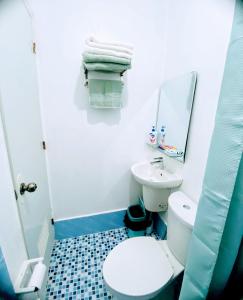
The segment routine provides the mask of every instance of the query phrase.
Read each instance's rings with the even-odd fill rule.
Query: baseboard
[[[55,239],[59,240],[62,239],[71,238],[83,235],[95,233],[105,231],[122,227],[125,227],[123,222],[126,211],[127,210],[123,210],[101,214],[96,214],[88,216],[70,219],[66,220],[56,221],[54,222],[55,234]]]
[[[77,237],[83,235],[96,233],[113,229],[124,227],[124,222],[123,222],[126,210],[122,209],[122,210],[110,212],[101,213],[87,216],[69,219],[57,221],[56,220],[54,224],[55,232],[55,239],[59,240],[61,239],[72,238]],[[153,213],[154,231],[159,235],[161,239],[164,239],[166,235],[166,225],[158,214],[159,213]]]

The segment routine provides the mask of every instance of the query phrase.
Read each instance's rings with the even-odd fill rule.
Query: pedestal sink
[[[148,161],[135,164],[131,167],[131,171],[135,179],[138,183],[142,184],[143,192],[143,198],[145,207],[148,211],[155,212],[163,211],[167,210],[168,206],[168,197],[172,188],[175,188],[181,185],[182,181],[182,177],[179,174],[171,172],[165,168],[162,169],[160,165],[153,165]]]

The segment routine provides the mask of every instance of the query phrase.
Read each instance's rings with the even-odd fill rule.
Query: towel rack
[[[84,68],[85,80],[84,86],[87,87],[88,87],[88,72],[89,72],[87,68]],[[121,78],[121,80],[123,76],[126,71],[126,70],[120,73]]]

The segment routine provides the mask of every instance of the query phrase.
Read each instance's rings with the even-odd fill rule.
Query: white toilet
[[[122,242],[113,249],[107,257],[103,265],[103,277],[108,290],[111,292],[115,299],[140,299],[138,300],[152,299],[157,296],[161,299],[165,298],[160,296],[168,285],[173,280],[183,271],[185,266],[188,246],[196,214],[196,204],[184,194],[181,192],[174,192],[169,198],[167,233],[167,240],[158,241],[151,237],[137,237],[128,239]]]

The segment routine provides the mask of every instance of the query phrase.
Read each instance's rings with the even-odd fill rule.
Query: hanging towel
[[[88,81],[89,93],[90,105],[94,108],[122,108],[122,100],[121,98],[122,94],[122,90],[123,84],[118,73],[110,73],[94,72],[90,71],[89,74]]]
[[[85,63],[84,61],[84,67],[89,71],[103,71],[110,72],[121,73],[131,68],[131,66],[129,65],[125,65],[113,63]]]
[[[86,44],[86,45],[91,47],[103,49],[107,50],[111,50],[119,52],[124,52],[131,55],[133,54],[133,51],[129,48],[124,45],[120,44],[115,44],[102,42],[98,42],[98,41],[92,38],[89,38],[85,40]]]
[[[97,54],[86,52],[84,52],[83,55],[83,61],[86,63],[114,63],[126,65],[131,65],[131,59],[120,57],[108,55],[101,54]]]

